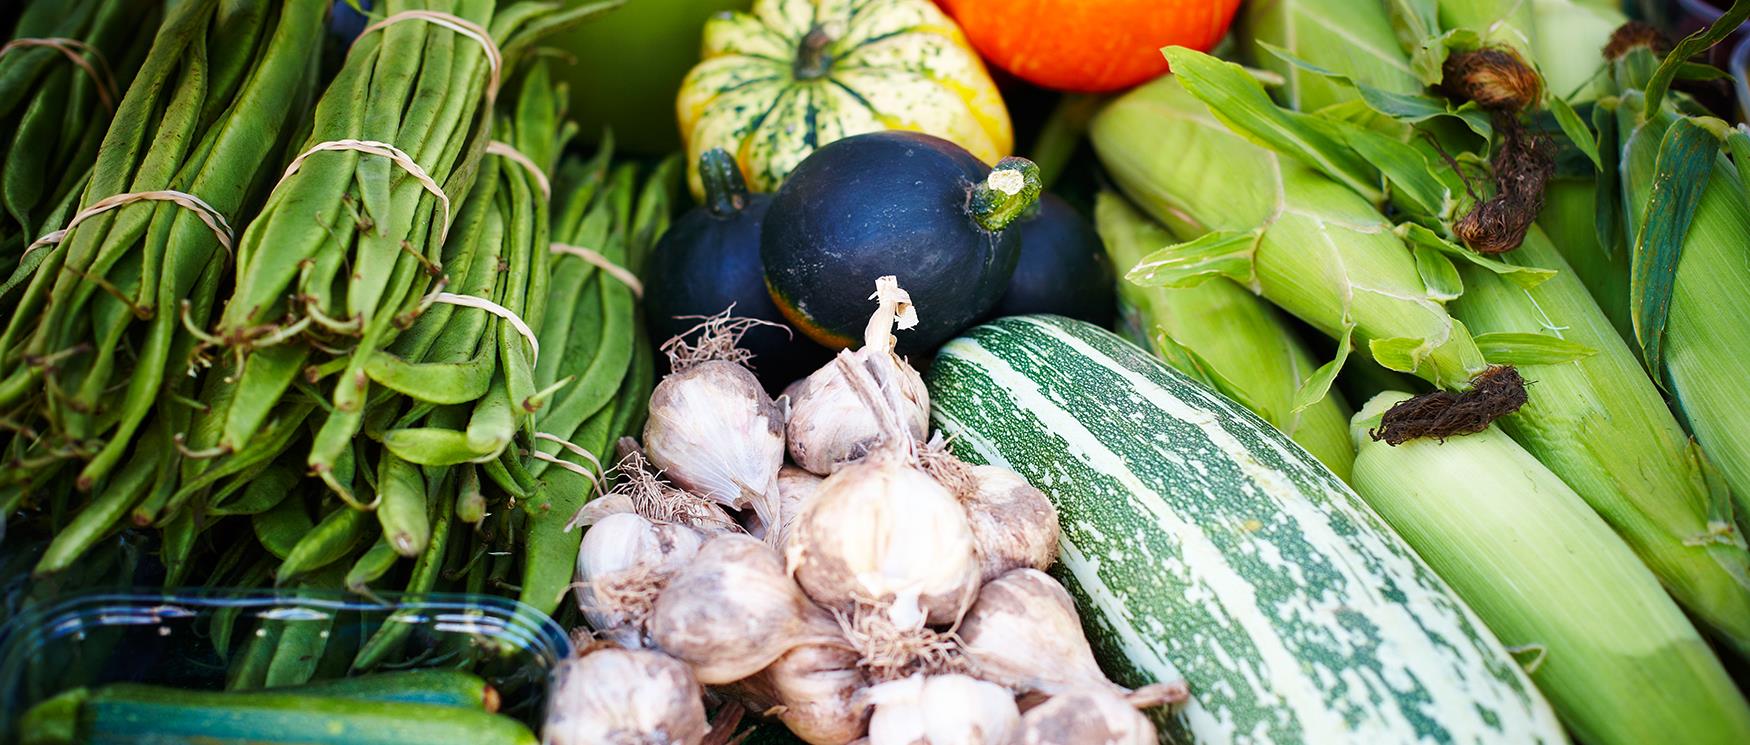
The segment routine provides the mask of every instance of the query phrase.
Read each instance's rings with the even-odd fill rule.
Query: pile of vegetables
[[[1749,742],[1742,667],[1750,657],[1750,361],[1750,124],[1727,121],[1734,81],[1699,59],[1750,22],[1749,0],[1682,40],[1652,5],[1611,0],[713,0],[703,4],[610,0],[33,0],[0,10],[13,35],[0,49],[0,615],[48,628],[0,626],[0,737],[45,745],[155,737],[208,741],[607,743],[985,744],[1209,742]],[[151,624],[194,672],[133,666],[112,623]],[[133,586],[151,609],[42,620],[66,599]],[[61,667],[13,647],[49,638],[77,650]],[[556,669],[518,658],[530,622]],[[228,597],[194,622],[178,601]]]
[[[673,371],[654,388],[642,442],[624,441],[620,484],[580,512],[576,521],[589,525],[577,561],[577,602],[597,641],[562,671],[546,731],[556,743],[650,739],[696,744],[709,732],[700,687],[708,686],[756,713],[770,712],[808,743],[959,743],[980,732],[987,743],[1014,737],[1110,732],[1121,742],[1153,742],[1154,726],[1136,710],[1185,698],[1184,686],[1168,682],[1132,691],[1108,682],[1095,663],[1068,592],[1042,571],[1058,559],[1058,514],[1043,494],[1007,468],[968,464],[948,453],[939,438],[927,441],[930,396],[920,376],[896,351],[895,330],[920,326],[910,295],[891,276],[879,278],[861,349],[844,352],[773,400],[743,363],[749,355],[734,343],[756,320],[717,315],[663,346]],[[1031,705],[1023,717],[1016,697]]]

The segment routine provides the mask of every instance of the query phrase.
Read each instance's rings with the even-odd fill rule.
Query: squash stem
[[[990,232],[1000,232],[1035,203],[1043,189],[1039,168],[1032,161],[1011,155],[999,161],[986,179],[973,187],[969,208],[972,217],[981,227]]]
[[[794,77],[799,80],[814,80],[825,77],[832,61],[825,53],[826,48],[834,39],[822,26],[815,26],[801,39],[793,66]]]
[[[712,215],[721,218],[731,217],[744,209],[748,200],[748,190],[738,164],[728,152],[721,148],[714,148],[699,156],[699,174],[704,187],[705,203]]]

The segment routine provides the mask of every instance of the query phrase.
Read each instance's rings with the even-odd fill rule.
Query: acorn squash
[[[883,130],[917,130],[955,142],[989,165],[1008,154],[1012,144],[1011,124],[1002,100],[978,56],[954,22],[928,0],[757,0],[750,13],[722,12],[705,23],[702,60],[685,78],[676,104],[679,127],[687,147],[690,187],[696,198],[703,198],[703,184],[696,166],[703,152],[720,147],[734,155],[752,191],[774,192],[790,172],[816,148],[850,135]]]

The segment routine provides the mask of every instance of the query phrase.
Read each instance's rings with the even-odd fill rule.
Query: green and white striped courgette
[[[1055,573],[1075,597],[1091,642],[1109,674],[1129,686],[1184,677],[1194,700],[1163,724],[1163,735],[1181,741],[1296,743],[1556,743],[1566,740],[1554,714],[1504,648],[1436,575],[1344,484],[1297,445],[1243,408],[1196,384],[1110,332],[1069,319],[1036,316],[1003,319],[973,330],[942,348],[929,376],[934,418],[964,459],[1007,466],[1050,495],[1062,522],[1062,557]]]

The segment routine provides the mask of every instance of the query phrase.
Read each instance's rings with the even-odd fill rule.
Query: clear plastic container
[[[501,712],[539,731],[550,672],[573,651],[566,633],[546,615],[508,599],[482,596],[430,594],[411,599],[383,593],[377,599],[304,591],[230,591],[93,593],[70,596],[27,609],[0,629],[0,741],[16,742],[18,718],[33,705],[72,688],[129,682],[208,691],[260,687],[265,683],[288,684],[336,679],[364,673],[419,669],[455,669],[477,674],[498,692]]]

